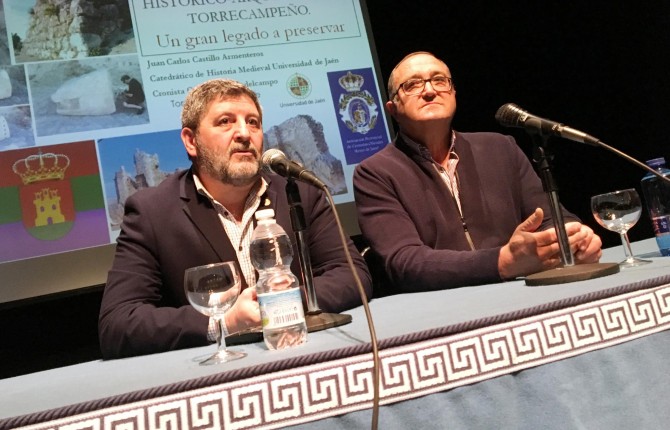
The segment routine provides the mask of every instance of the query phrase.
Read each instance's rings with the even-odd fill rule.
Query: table
[[[504,428],[497,423],[511,423],[507,427],[530,428],[539,422],[546,428],[598,428],[582,425],[592,400],[618,397],[611,403],[617,407],[631,395],[645,392],[653,397],[635,406],[654,422],[669,422],[669,407],[657,408],[653,402],[667,404],[670,365],[665,365],[670,349],[670,258],[654,256],[655,241],[649,240],[634,244],[634,252],[651,255],[653,263],[603,278],[551,286],[527,287],[522,280],[442,291],[401,295],[372,300],[370,306],[379,340],[382,374],[380,428]],[[270,428],[289,427],[356,428],[369,426],[372,397],[372,365],[368,330],[362,307],[351,310],[352,324],[310,334],[306,345],[290,350],[268,352],[262,342],[234,347],[248,353],[248,357],[220,366],[200,366],[191,359],[214,350],[212,346],[117,360],[96,361],[0,380],[0,428],[111,428],[122,423],[127,428],[190,428],[207,424],[215,428]],[[622,257],[621,248],[606,250],[603,261],[619,261]],[[560,420],[552,427],[551,418],[572,419],[573,427]],[[631,424],[608,415],[609,423]],[[535,411],[530,418],[522,412],[527,409]],[[635,391],[628,383],[637,380]],[[607,379],[611,385],[596,385]]]

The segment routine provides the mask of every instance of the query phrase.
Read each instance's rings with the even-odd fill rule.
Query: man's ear
[[[388,113],[394,118],[395,118],[397,110],[395,103],[391,100],[390,100],[386,102],[385,106]]]
[[[190,157],[194,157],[197,155],[196,146],[196,142],[195,133],[190,128],[184,127],[181,132],[181,138],[187,152]]]

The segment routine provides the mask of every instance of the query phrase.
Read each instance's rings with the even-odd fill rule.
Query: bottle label
[[[260,308],[263,329],[276,329],[293,325],[304,321],[304,314],[300,289],[298,286],[290,289],[279,291],[258,294],[258,300]]]
[[[670,216],[662,216],[658,217],[652,217],[653,228],[656,236],[667,234],[670,234]]]

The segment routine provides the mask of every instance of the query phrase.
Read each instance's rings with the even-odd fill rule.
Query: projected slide
[[[374,61],[359,0],[109,0],[105,1],[63,0],[3,0],[0,36],[0,255],[0,263],[114,243],[118,233],[126,198],[143,188],[155,186],[171,174],[190,165],[179,136],[181,107],[188,89],[211,78],[230,78],[243,82],[259,94],[264,113],[265,149],[276,147],[317,174],[329,186],[337,204],[353,201],[351,178],[355,165],[384,146],[390,140]]]

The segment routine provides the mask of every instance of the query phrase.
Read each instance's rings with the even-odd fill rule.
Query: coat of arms
[[[337,79],[341,87],[346,90],[346,93],[341,94],[339,100],[339,112],[341,119],[348,129],[355,133],[366,134],[375,127],[378,118],[377,107],[373,95],[368,91],[362,89],[365,80],[362,75],[354,74],[349,71],[344,75]]]
[[[20,198],[24,224],[28,232],[35,237],[42,240],[53,240],[64,236],[72,227],[75,212],[70,182],[65,179],[65,172],[71,162],[68,157],[62,154],[40,153],[31,155],[14,163],[13,170],[21,179],[23,185],[20,190]]]

